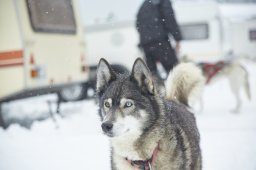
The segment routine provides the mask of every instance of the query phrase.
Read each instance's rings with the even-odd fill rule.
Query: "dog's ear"
[[[110,82],[115,80],[116,79],[116,75],[115,72],[114,72],[109,64],[105,59],[101,58],[98,65],[97,70],[96,85],[96,89],[97,93],[99,93],[103,91],[106,87],[107,86],[108,86]]]
[[[145,90],[151,94],[154,94],[154,87],[153,78],[151,73],[148,68],[144,62],[141,58],[137,58],[135,62],[134,63],[131,75],[131,80],[135,81],[142,90],[145,91]]]

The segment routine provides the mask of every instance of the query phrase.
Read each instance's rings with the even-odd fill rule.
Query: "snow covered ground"
[[[95,103],[91,100],[87,100],[79,102],[63,104],[62,109],[63,118],[56,116],[57,123],[50,119],[34,122],[29,130],[17,124],[12,125],[6,130],[0,129],[0,170],[75,170],[110,170],[109,142],[107,138],[101,134],[100,124]],[[208,170],[256,170],[256,69],[256,63],[247,63],[246,66],[250,73],[250,82],[252,94],[252,100],[248,101],[242,91],[243,105],[240,114],[234,114],[229,111],[234,107],[235,102],[226,80],[222,80],[206,88],[203,95],[204,103],[204,112],[196,114],[198,124],[201,135],[201,144],[203,155],[203,169]],[[13,102],[4,105],[5,118],[18,117],[47,117],[48,111],[47,100],[55,100],[55,96],[49,95],[47,96],[32,98]]]

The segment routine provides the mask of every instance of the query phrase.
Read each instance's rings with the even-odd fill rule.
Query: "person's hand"
[[[180,50],[180,42],[178,41],[177,40],[175,49],[177,56],[179,54]]]

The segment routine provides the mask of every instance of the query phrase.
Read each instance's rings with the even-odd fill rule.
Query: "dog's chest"
[[[135,144],[137,139],[137,137],[131,136],[127,136],[124,138],[120,138],[117,140],[112,140],[111,142],[113,151],[112,154],[114,166],[118,169],[116,170],[133,170],[137,169],[138,170],[138,168],[132,166],[131,163],[126,160],[126,158],[129,160],[146,160],[151,157],[152,153],[150,152],[154,149],[155,145],[148,145],[146,144],[142,146],[138,146]]]
[[[134,141],[133,140],[129,140],[129,138],[125,140],[112,141],[112,143],[113,151],[118,155],[124,159],[125,158],[127,158],[131,160],[139,160],[143,159],[139,154],[134,145]]]
[[[113,154],[113,161],[114,165],[111,166],[113,166],[118,170],[135,170],[136,168],[134,167],[127,161],[122,157],[121,157],[118,155],[114,153]]]
[[[112,155],[114,167],[118,170],[140,170],[136,167],[132,166],[130,162],[129,162],[125,159],[128,155],[129,156],[128,160],[146,160],[147,158],[141,158],[140,154],[136,151],[134,146],[129,143],[122,143],[114,142],[113,144],[112,142],[113,151]],[[168,144],[163,144],[161,141],[160,144],[162,147],[158,152],[155,161],[151,164],[153,170],[167,170],[178,169],[177,162],[176,158],[171,159],[170,157],[173,157],[174,155],[176,143]],[[155,146],[152,148],[148,150],[152,150],[157,146],[153,145],[150,146]],[[152,157],[152,153],[150,152],[148,157]]]

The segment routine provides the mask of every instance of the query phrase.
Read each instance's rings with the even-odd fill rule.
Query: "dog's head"
[[[157,92],[154,85],[152,76],[149,70],[145,64],[142,59],[137,59],[133,66],[132,72],[129,74],[119,74],[115,73],[111,67],[105,59],[101,59],[98,65],[97,76],[96,89],[99,101],[99,112],[102,122],[101,126],[104,133],[110,137],[116,137],[121,136],[127,134],[134,134],[139,135],[158,117],[156,109],[156,104],[154,98]]]

